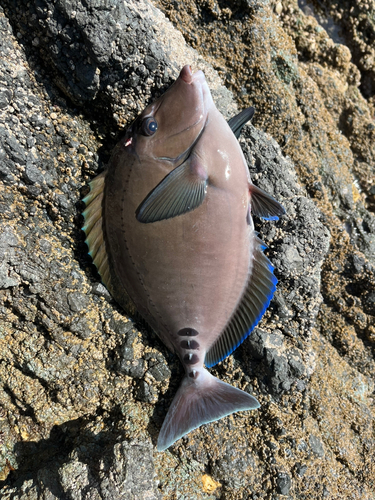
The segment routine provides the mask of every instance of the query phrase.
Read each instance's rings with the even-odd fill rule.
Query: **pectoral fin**
[[[255,111],[254,107],[249,107],[238,114],[229,120],[228,119],[228,124],[232,130],[237,139],[238,139],[241,133],[243,127],[253,116]]]
[[[139,222],[145,223],[149,223],[171,218],[184,214],[198,207],[203,201],[206,195],[208,179],[205,171],[198,158],[191,156],[182,164],[169,173],[159,184],[146,198],[141,204],[137,210],[136,217]]]
[[[253,184],[250,184],[249,188],[250,196],[251,212],[252,214],[267,220],[278,220],[279,216],[285,214],[285,210],[282,205],[278,202],[271,196],[267,193]]]

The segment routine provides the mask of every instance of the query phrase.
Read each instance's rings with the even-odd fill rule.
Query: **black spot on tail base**
[[[177,335],[182,336],[195,336],[199,335],[199,332],[196,330],[192,328],[187,327],[182,329],[177,332]]]

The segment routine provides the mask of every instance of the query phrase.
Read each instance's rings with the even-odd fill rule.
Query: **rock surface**
[[[374,2],[320,0],[320,7],[292,0],[175,1],[59,0],[0,0],[0,30],[0,497],[6,499],[221,499],[336,498],[371,499],[375,496],[374,356],[375,334],[375,157],[373,12]],[[181,376],[180,364],[153,335],[132,322],[109,297],[91,264],[80,228],[82,204],[88,181],[103,167],[124,127],[153,99],[167,88],[186,62],[205,71],[217,105],[226,117],[247,105],[256,105],[257,114],[240,139],[254,182],[282,201],[288,213],[277,223],[255,221],[279,280],[278,290],[264,318],[248,340],[212,372],[220,378],[253,393],[261,403],[259,411],[238,413],[194,431],[163,453],[155,452],[156,438]],[[342,26],[345,38],[336,38]]]

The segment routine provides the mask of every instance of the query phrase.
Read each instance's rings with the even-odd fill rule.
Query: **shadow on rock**
[[[97,433],[89,427],[95,424],[94,420],[80,418],[52,428],[49,438],[38,442],[25,442],[16,444],[15,451],[19,464],[19,468],[11,472],[6,481],[0,483],[0,487],[9,499],[18,498],[18,493],[26,488],[33,498],[40,498],[48,493],[53,495],[47,498],[75,498],[79,491],[84,497],[93,495],[98,498],[109,499],[124,498],[123,494],[132,495],[137,492],[141,493],[139,489],[141,482],[146,491],[154,490],[154,471],[151,443],[123,440],[122,432],[118,429]],[[107,429],[109,424],[118,421],[119,409],[115,409],[107,418]],[[149,498],[158,498],[156,493]]]

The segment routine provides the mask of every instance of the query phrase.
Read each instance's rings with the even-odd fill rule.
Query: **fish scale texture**
[[[314,15],[305,15],[292,0],[283,1],[281,14],[272,10],[276,2],[261,1],[240,3],[162,2],[158,4],[178,28],[173,27],[153,5],[142,1],[122,3],[125,12],[118,12],[112,0],[89,3],[65,1],[18,2],[2,0],[0,12],[0,193],[0,497],[6,499],[145,498],[221,499],[285,497],[317,499],[334,498],[372,499],[374,495],[374,414],[371,399],[374,377],[374,198],[373,187],[374,143],[372,84],[374,80],[373,47],[365,34],[372,30],[371,2],[324,2],[325,10],[348,37],[348,46],[335,43]],[[256,222],[278,280],[278,289],[265,319],[231,357],[212,371],[223,380],[247,389],[259,399],[262,407],[249,416],[244,413],[198,429],[168,452],[155,453],[157,435],[182,373],[162,344],[126,319],[112,302],[91,263],[77,217],[84,188],[107,160],[116,139],[110,134],[129,123],[147,103],[167,87],[187,61],[205,70],[218,107],[229,118],[236,114],[234,102],[206,61],[219,60],[223,79],[236,95],[241,108],[255,105],[254,127],[245,127],[240,139],[255,182],[277,199],[284,199],[288,217],[280,227],[273,222]],[[184,37],[200,54],[185,45]]]

